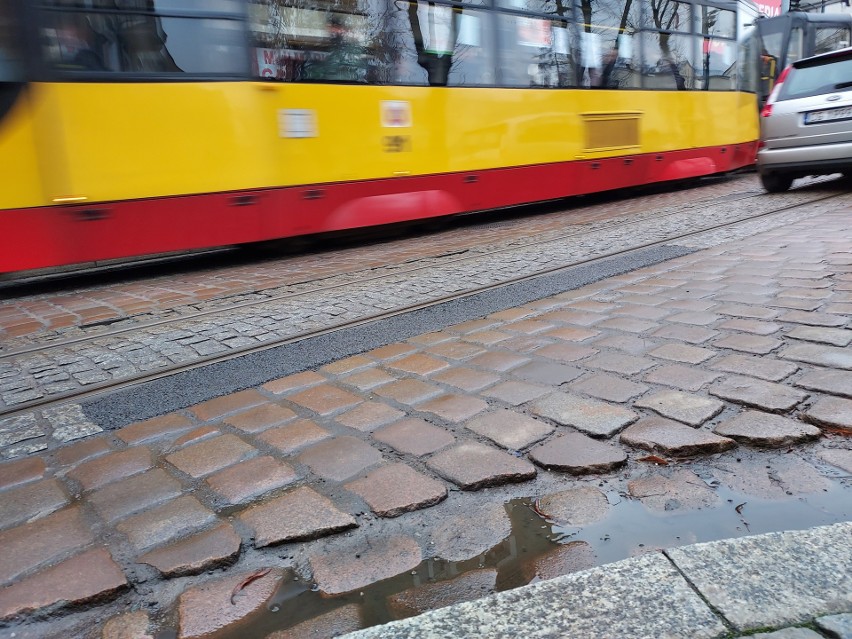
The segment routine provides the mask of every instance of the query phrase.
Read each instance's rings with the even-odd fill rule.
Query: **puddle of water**
[[[582,527],[566,527],[544,520],[533,510],[534,498],[515,499],[505,505],[512,523],[512,535],[484,554],[466,561],[455,562],[433,559],[422,562],[414,571],[374,584],[359,591],[331,598],[322,596],[312,588],[312,584],[301,581],[284,581],[263,612],[231,632],[222,635],[222,639],[262,639],[273,632],[288,628],[351,603],[361,605],[365,627],[385,623],[401,617],[388,606],[388,597],[417,586],[449,580],[482,569],[497,570],[495,591],[507,590],[529,583],[531,563],[562,544],[585,541],[594,553],[594,564],[601,565],[643,553],[695,543],[776,531],[806,528],[852,520],[852,491],[848,490],[848,482],[838,482],[826,491],[780,501],[755,498],[730,491],[721,486],[714,486],[720,500],[720,506],[696,510],[657,513],[649,510],[637,500],[626,498],[614,492],[606,495],[612,507],[608,516],[600,522]],[[470,594],[471,600],[489,592]],[[160,634],[160,639],[166,639],[170,634]]]

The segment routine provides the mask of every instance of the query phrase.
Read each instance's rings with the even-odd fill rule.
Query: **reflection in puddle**
[[[638,501],[613,493],[606,494],[611,506],[610,514],[600,522],[582,527],[569,527],[546,521],[535,512],[533,498],[511,500],[506,506],[512,523],[512,535],[487,552],[467,561],[455,562],[433,559],[425,560],[413,571],[378,583],[352,593],[331,598],[323,596],[308,583],[290,577],[285,579],[263,613],[221,636],[228,639],[263,639],[273,633],[334,611],[342,627],[352,631],[354,623],[366,627],[413,615],[432,607],[478,598],[491,592],[511,589],[541,579],[619,560],[642,553],[700,542],[785,530],[799,529],[851,520],[852,492],[834,483],[831,489],[799,498],[777,501],[747,497],[718,486],[716,490],[721,506],[690,511],[657,513],[650,511]]]

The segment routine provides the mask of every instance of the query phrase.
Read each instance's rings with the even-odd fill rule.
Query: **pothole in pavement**
[[[852,506],[849,477],[836,474],[822,491],[780,500],[763,499],[733,491],[711,480],[707,485],[717,494],[716,506],[685,511],[669,509],[665,500],[659,510],[650,509],[638,499],[613,491],[604,494],[609,505],[606,516],[587,525],[573,526],[558,522],[548,511],[558,512],[558,504],[532,498],[514,499],[505,504],[512,526],[511,535],[485,553],[465,561],[425,560],[413,570],[347,594],[331,597],[287,570],[276,591],[259,613],[216,635],[218,639],[265,639],[274,633],[275,639],[308,636],[331,636],[415,615],[427,610],[479,598],[490,594],[644,553],[695,543],[791,529],[801,529],[851,520]],[[160,631],[154,639],[173,639],[179,635],[173,628]],[[576,520],[590,519],[581,512]],[[677,499],[667,494],[664,499]]]

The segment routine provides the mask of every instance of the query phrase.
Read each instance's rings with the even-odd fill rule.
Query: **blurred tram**
[[[756,146],[757,71],[740,60],[737,3],[711,0],[1,0],[0,19],[0,273],[253,242],[499,208],[636,185],[727,172],[753,163]]]
[[[800,11],[792,11],[775,17],[759,19],[755,22],[756,30],[752,33],[758,40],[754,47],[759,54],[760,75],[759,104],[765,103],[774,86],[776,79],[783,69],[799,59],[848,47],[852,42],[852,14],[840,13],[815,13]]]

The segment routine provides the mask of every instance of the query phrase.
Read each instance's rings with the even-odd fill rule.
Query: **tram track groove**
[[[796,209],[843,197],[846,193],[832,193],[827,195],[728,221],[605,253],[486,285],[469,288],[422,302],[402,306],[324,327],[295,333],[285,337],[245,347],[236,347],[225,353],[197,357],[192,362],[165,367],[155,371],[142,373],[91,385],[72,391],[0,408],[0,419],[13,418],[31,411],[82,400],[132,386],[164,378],[177,374],[313,338],[353,328],[466,298],[531,280],[652,248],[671,244],[724,229],[732,228],[787,213]],[[459,262],[497,255],[520,248],[516,246],[452,260]],[[431,264],[372,278],[365,281],[381,281],[407,273],[435,267]],[[527,243],[526,248],[557,241],[554,237],[543,241]],[[267,299],[261,301],[243,304],[239,308],[249,307],[277,300]],[[78,343],[107,337],[104,333],[73,342]],[[191,318],[180,316],[156,324],[166,324]],[[236,307],[220,309],[203,315],[233,311]],[[351,285],[351,282],[324,289],[329,290]],[[583,233],[566,234],[561,239],[575,237]],[[139,325],[123,331],[141,329]],[[3,356],[7,359],[14,355],[10,353]]]
[[[585,229],[525,242],[509,241],[506,246],[496,249],[457,251],[418,259],[407,268],[397,265],[388,265],[392,272],[355,278],[345,282],[278,295],[272,295],[259,299],[219,306],[193,312],[178,314],[147,322],[139,322],[113,329],[69,339],[38,343],[4,352],[0,349],[0,362],[27,354],[38,353],[146,329],[169,325],[179,321],[193,320],[218,314],[256,307],[263,304],[292,300],[308,294],[321,293],[357,284],[379,281],[390,277],[409,274],[434,267],[435,263],[423,263],[432,260],[442,259],[441,264],[445,265],[490,257],[522,249],[580,237],[589,234],[589,229]],[[318,280],[292,282],[283,286],[295,287],[304,286],[338,277],[356,275],[353,273],[332,275]],[[623,224],[642,225],[646,220],[618,220],[606,220],[605,225]],[[746,193],[740,197],[724,199],[725,203],[737,202],[757,196],[752,193]],[[683,211],[674,211],[658,218],[681,216]],[[693,232],[698,233],[713,230],[719,226],[708,226]],[[109,323],[123,323],[131,321],[132,317],[116,319]],[[818,202],[826,198],[816,198],[805,203],[792,205],[797,206]],[[676,240],[679,236],[671,236],[668,240]],[[361,272],[373,272],[377,269],[368,269]],[[785,210],[781,208],[768,214]],[[88,326],[95,326],[103,323],[96,323]],[[460,257],[444,259],[456,255]],[[745,217],[742,221],[753,218]]]

